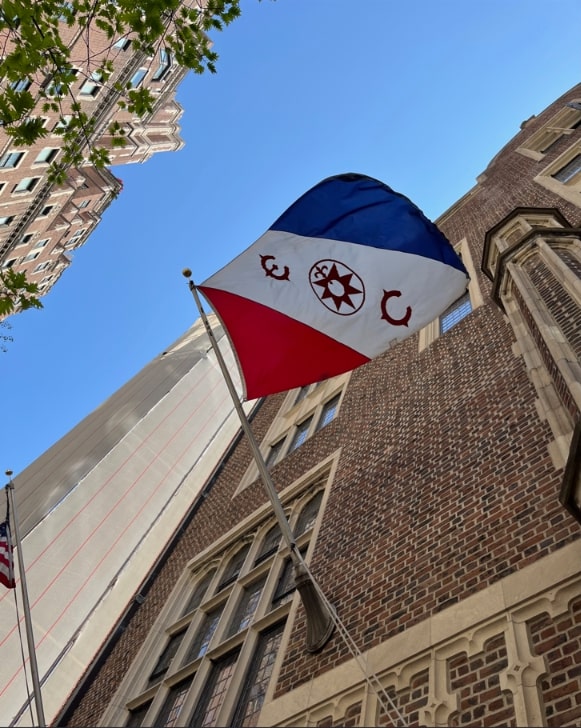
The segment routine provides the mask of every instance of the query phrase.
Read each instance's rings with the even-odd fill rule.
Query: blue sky
[[[115,169],[124,182],[123,193],[105,213],[102,222],[44,302],[44,310],[27,312],[11,319],[14,341],[0,358],[3,383],[1,467],[18,473],[182,334],[197,316],[180,270],[189,266],[199,282],[248,246],[302,193],[328,175],[351,171],[375,176],[412,199],[434,220],[469,189],[492,157],[517,131],[521,123],[579,81],[581,5],[577,0],[287,0],[242,0],[243,16],[214,38],[219,57],[217,75],[188,76],[177,95],[185,110],[181,128],[187,146],[178,153],[158,155],[145,164]]]

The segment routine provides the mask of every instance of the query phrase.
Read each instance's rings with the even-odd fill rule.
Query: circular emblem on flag
[[[340,315],[350,315],[357,312],[363,305],[365,298],[365,290],[362,279],[348,266],[336,260],[321,260],[313,265],[309,273],[310,284],[315,294],[322,304],[331,311]]]

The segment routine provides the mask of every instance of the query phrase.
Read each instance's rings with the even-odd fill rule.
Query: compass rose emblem
[[[357,312],[363,305],[365,298],[365,290],[362,279],[348,266],[336,260],[321,260],[313,265],[309,273],[310,284],[315,294],[322,304],[334,313],[341,315],[350,315]]]

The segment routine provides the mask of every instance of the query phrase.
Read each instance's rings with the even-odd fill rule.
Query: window
[[[141,84],[147,73],[147,69],[141,68],[140,67],[130,80],[130,85],[134,88],[138,87]]]
[[[241,549],[233,556],[226,569],[218,586],[218,592],[237,579],[248,553],[250,546],[247,545]]]
[[[23,245],[29,244],[31,241],[33,237],[34,233],[28,233],[24,235],[23,235],[19,242],[18,241],[18,246]]]
[[[244,682],[244,688],[237,706],[234,719],[232,724],[238,726],[255,726],[257,721],[272,674],[277,655],[279,651],[284,629],[284,621],[261,634],[248,673]]]
[[[36,251],[38,252],[31,253],[27,255],[27,256],[23,258],[22,262],[28,262],[34,260],[40,255],[40,251]]]
[[[129,718],[125,724],[125,728],[140,728],[142,725],[148,710],[150,706],[152,701],[150,700],[141,705],[129,711]]]
[[[186,658],[186,663],[189,663],[206,654],[213,636],[216,630],[222,614],[223,609],[223,605],[218,608],[206,614],[202,624],[191,646]]]
[[[78,209],[82,209],[87,207],[90,205],[91,201],[92,200],[84,200],[78,204],[77,207]]]
[[[278,522],[269,529],[265,536],[261,547],[254,561],[254,565],[257,565],[273,554],[277,552],[281,538],[280,526],[279,528]]]
[[[272,445],[269,450],[266,459],[266,465],[268,469],[274,466],[278,459],[280,455],[284,445],[287,436],[285,436]]]
[[[317,431],[321,429],[334,419],[337,413],[340,397],[340,393],[323,405],[323,406],[316,428]]]
[[[311,385],[301,386],[294,401],[294,405],[298,404],[300,402],[306,397]]]
[[[38,241],[37,241],[33,247],[34,249],[38,248],[42,248],[46,246],[50,241],[50,239],[43,239]]]
[[[159,54],[160,58],[159,65],[156,70],[152,76],[152,81],[158,81],[163,79],[163,78],[171,68],[171,55],[167,49],[162,49]]]
[[[307,437],[309,430],[313,417],[311,416],[304,420],[297,426],[289,447],[288,451],[289,453],[296,449],[303,444]]]
[[[14,216],[7,216],[5,217],[0,217],[0,226],[9,226],[12,222],[14,220]]]
[[[294,530],[294,534],[297,539],[300,536],[308,530],[315,524],[322,500],[323,491],[319,491],[303,508],[301,512]]]
[[[8,169],[12,168],[16,168],[21,161],[24,156],[24,152],[8,152],[0,157],[0,168],[4,168]]]
[[[203,690],[192,719],[190,725],[202,728],[216,725],[218,712],[223,704],[226,693],[232,679],[239,653],[236,651],[216,661],[213,665],[209,679]]]
[[[31,85],[31,81],[28,79],[21,79],[10,83],[10,88],[18,92],[23,92],[29,89]]]
[[[39,153],[34,161],[34,164],[48,164],[53,161],[59,152],[59,148],[54,148],[46,147]]]
[[[576,156],[551,176],[558,181],[565,184],[572,180],[575,176],[581,172],[581,154],[577,154]]]
[[[201,726],[228,725],[255,725],[277,661],[280,657],[280,645],[295,588],[294,573],[286,545],[279,553],[280,531],[277,523],[265,521],[268,510],[265,503],[248,516],[247,531],[241,534],[236,525],[231,532],[232,542],[222,540],[199,555],[194,562],[188,565],[181,581],[182,594],[165,606],[145,643],[147,655],[155,654],[151,648],[158,644],[161,652],[152,674],[158,674],[160,679],[143,686],[143,655],[134,661],[127,674],[126,694],[135,694],[129,705],[131,711],[153,699],[152,706],[162,705],[158,714],[147,721],[150,725]],[[338,456],[337,452],[312,473],[289,486],[280,495],[292,523],[309,522],[319,512],[325,488],[330,486],[330,476]],[[129,710],[120,706],[116,696],[102,718],[103,725],[123,725],[131,716]],[[234,559],[245,554],[236,567],[237,580],[228,591],[215,592],[213,584],[230,580]],[[304,557],[312,547],[313,529],[307,525],[299,541],[300,552]],[[160,635],[169,632],[176,636],[164,640]],[[191,570],[199,576],[193,581],[190,574]],[[232,554],[235,544],[240,547]]]
[[[47,269],[51,264],[51,262],[49,261],[45,261],[43,262],[38,264],[33,271],[35,273],[40,272]]]
[[[265,584],[265,577],[263,579],[244,590],[243,594],[229,627],[226,637],[234,635],[249,626],[252,620]]]
[[[166,646],[160,656],[149,678],[149,684],[151,685],[159,682],[167,671],[183,639],[186,632],[186,627],[170,637]]]
[[[122,37],[116,41],[113,45],[114,48],[124,51],[128,49],[131,43],[131,40],[126,37]]]
[[[2,268],[12,268],[18,259],[16,258],[5,261],[2,265]]]
[[[458,299],[440,316],[440,334],[444,334],[469,314],[472,310],[469,293],[467,291],[463,296]]]
[[[98,93],[101,88],[102,74],[98,71],[93,71],[91,75],[81,86],[79,93],[84,96],[88,96],[95,97]]]
[[[39,215],[39,217],[46,217],[50,215],[54,209],[54,205],[49,205],[44,207]]]
[[[72,115],[63,115],[56,124],[54,128],[54,130],[66,129],[70,124],[72,120]]]
[[[197,609],[202,602],[215,573],[215,569],[207,573],[198,584],[192,595],[187,603],[183,614],[187,614]]]
[[[193,676],[191,676],[171,687],[160,713],[155,723],[156,726],[161,726],[165,728],[172,728],[179,725],[184,725],[184,721],[177,722],[193,680]]]
[[[529,136],[525,140],[517,149],[519,153],[524,155],[537,161],[543,159],[544,155],[548,153],[564,138],[569,138],[581,124],[581,109],[571,105],[566,104],[545,124],[533,134]]]
[[[36,186],[40,179],[39,176],[35,178],[24,178],[13,188],[13,193],[22,193],[31,192]]]

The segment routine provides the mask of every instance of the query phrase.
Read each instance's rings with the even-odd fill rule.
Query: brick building
[[[319,652],[305,650],[305,612],[294,586],[289,560],[244,439],[224,457],[160,558],[160,569],[139,588],[139,605],[111,635],[60,715],[59,726],[289,725],[578,725],[581,718],[580,434],[581,379],[581,84],[522,125],[520,132],[493,159],[474,187],[437,221],[459,252],[471,276],[470,290],[437,321],[366,366],[324,383],[266,398],[251,421],[302,552],[363,657],[359,662],[337,630]]]
[[[179,120],[183,110],[175,99],[176,87],[187,72],[175,63],[167,50],[161,49],[157,58],[149,58],[133,49],[129,37],[109,39],[103,31],[92,27],[87,40],[87,30],[62,23],[61,36],[71,49],[71,59],[76,75],[69,90],[51,87],[51,79],[41,74],[34,78],[23,78],[10,84],[17,91],[29,91],[38,100],[37,111],[48,134],[29,147],[18,148],[0,127],[0,267],[26,271],[28,280],[38,284],[41,296],[46,294],[71,262],[74,250],[83,245],[100,220],[103,212],[122,189],[122,182],[107,169],[99,169],[89,163],[79,168],[70,168],[65,184],[55,185],[46,178],[49,165],[61,156],[62,137],[54,132],[68,123],[72,103],[78,103],[89,116],[92,126],[84,143],[108,149],[112,165],[146,161],[155,152],[179,150],[183,145],[179,132]],[[145,118],[136,118],[118,106],[119,94],[114,87],[118,83],[150,88],[156,98],[152,112]],[[113,148],[108,126],[115,120],[123,126],[127,143],[124,148]],[[112,62],[113,72],[107,83],[102,82],[99,72],[94,70],[104,59]],[[46,89],[50,99],[58,101],[59,111],[44,110],[40,90]]]

